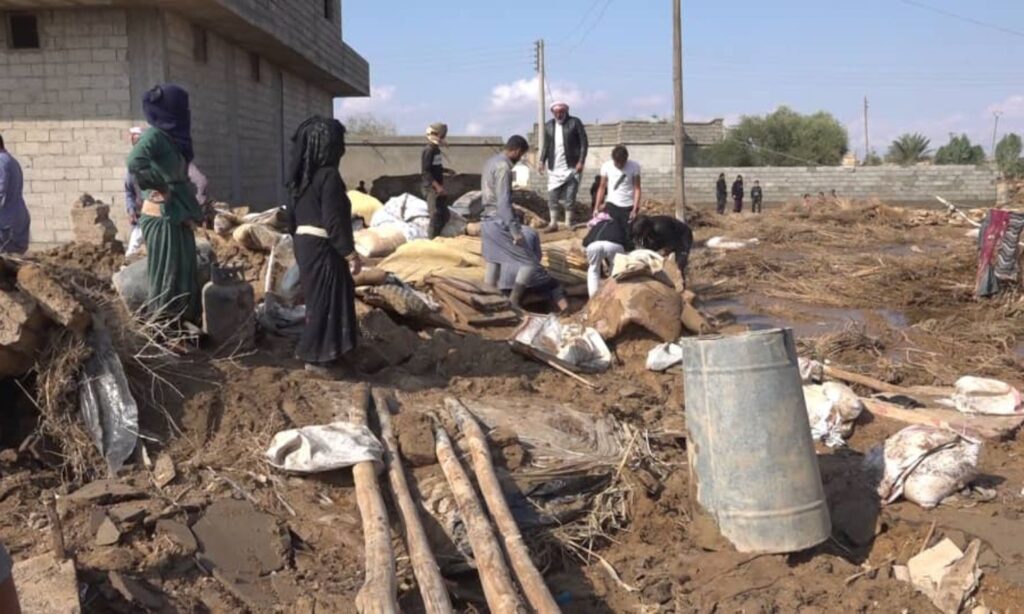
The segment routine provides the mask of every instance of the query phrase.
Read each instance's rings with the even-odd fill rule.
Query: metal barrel
[[[805,406],[792,331],[788,329],[769,329],[733,336],[707,336],[683,339],[686,420],[689,433],[688,445],[697,502],[715,519],[723,536],[742,552],[790,553],[818,545],[830,536],[831,524]]]

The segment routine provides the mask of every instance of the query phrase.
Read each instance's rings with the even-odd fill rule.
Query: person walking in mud
[[[734,213],[742,213],[744,195],[745,195],[742,175],[738,175],[736,179],[732,184],[731,193],[734,203]]]
[[[717,205],[716,210],[719,215],[725,214],[727,196],[728,194],[726,177],[724,173],[721,172],[716,183],[716,193]]]
[[[128,170],[142,192],[143,202],[140,209],[139,223],[147,249],[149,288],[148,308],[164,317],[197,323],[201,315],[201,310],[197,255],[194,228],[203,221],[203,214],[188,176],[189,165],[194,157],[191,129],[191,117],[188,91],[174,84],[163,84],[150,89],[143,97],[143,111],[151,127],[144,132],[129,154],[127,161]]]
[[[448,195],[444,186],[444,177],[443,158],[440,147],[445,144],[448,127],[445,123],[433,123],[426,129],[426,136],[428,143],[422,152],[421,161],[422,187],[430,216],[429,238],[433,239],[440,236],[450,217],[449,210]]]
[[[562,312],[569,307],[562,287],[541,264],[541,252],[540,237],[533,229],[523,225],[512,205],[512,167],[522,159],[529,148],[526,138],[515,134],[507,142],[503,151],[490,158],[484,166],[481,182],[481,200],[486,214],[481,228],[482,254],[486,264],[485,283],[502,290],[510,290],[509,298],[514,307],[521,307],[526,290],[545,295]]]
[[[305,362],[306,370],[327,376],[330,366],[355,350],[358,333],[353,274],[358,274],[362,265],[359,255],[355,250],[351,216],[351,203],[339,170],[340,161],[345,152],[344,127],[336,120],[314,115],[301,124],[292,138],[292,151],[287,184],[290,200],[287,212],[306,305],[306,322],[296,350],[296,357]]]
[[[585,128],[581,120],[570,115],[568,105],[563,102],[556,102],[550,107],[554,118],[548,121],[545,127],[545,140],[538,167],[539,173],[548,173],[548,202],[550,221],[544,232],[557,232],[561,210],[564,206],[565,226],[570,229],[573,222],[572,215],[588,151],[588,140]]]
[[[759,214],[763,212],[763,192],[758,180],[755,180],[752,188],[750,192],[751,200],[751,212]]]

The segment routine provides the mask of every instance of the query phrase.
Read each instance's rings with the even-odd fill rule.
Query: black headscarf
[[[143,98],[143,110],[149,124],[165,132],[175,143],[186,160],[190,163],[194,158],[194,154],[191,133],[191,117],[188,92],[182,87],[172,84],[157,85],[146,93]]]
[[[322,167],[337,168],[345,151],[345,128],[339,121],[319,116],[312,116],[300,125],[292,138],[292,153],[287,178],[287,186],[293,199],[297,201],[309,186],[316,171]]]

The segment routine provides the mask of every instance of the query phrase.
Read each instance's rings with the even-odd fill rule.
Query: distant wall
[[[860,199],[874,197],[891,202],[916,202],[933,201],[936,194],[954,201],[971,204],[994,203],[996,195],[997,170],[985,167],[952,165],[905,168],[901,167],[802,167],[686,168],[686,197],[689,205],[715,203],[715,183],[720,172],[725,174],[730,187],[737,175],[743,175],[747,195],[755,179],[760,180],[767,204],[797,200],[805,193],[817,194],[835,189],[840,196]],[[674,191],[673,150],[670,145],[629,146],[631,158],[642,166],[642,185],[647,199],[672,200]],[[610,158],[611,147],[591,148],[578,199],[588,203],[590,185],[601,164]],[[530,185],[536,190],[546,192],[546,179],[533,172]]]
[[[421,173],[421,153],[427,142],[425,137],[411,136],[372,137],[352,133],[346,137],[346,153],[341,162],[341,173],[349,188],[355,188],[360,180],[365,181],[368,189],[375,178],[386,175],[404,175]],[[486,160],[502,149],[503,143],[501,139],[488,137],[451,137],[448,142],[448,146],[442,150],[444,158],[444,166],[459,173],[479,174]]]

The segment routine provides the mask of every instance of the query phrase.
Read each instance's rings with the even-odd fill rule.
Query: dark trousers
[[[612,219],[619,223],[621,227],[627,230],[630,228],[630,223],[629,218],[633,207],[622,207],[606,202],[604,208],[604,212],[608,214]]]
[[[717,194],[717,207],[716,209],[718,214],[724,214],[726,206],[726,194]]]
[[[426,195],[426,199],[430,216],[429,238],[432,239],[441,235],[442,231],[450,219],[449,205],[447,196],[437,194],[433,188],[425,189]]]
[[[743,197],[734,197],[734,213],[741,213],[743,208]]]
[[[752,206],[751,210],[755,213],[762,213],[763,209],[762,199],[753,199],[752,202]]]

